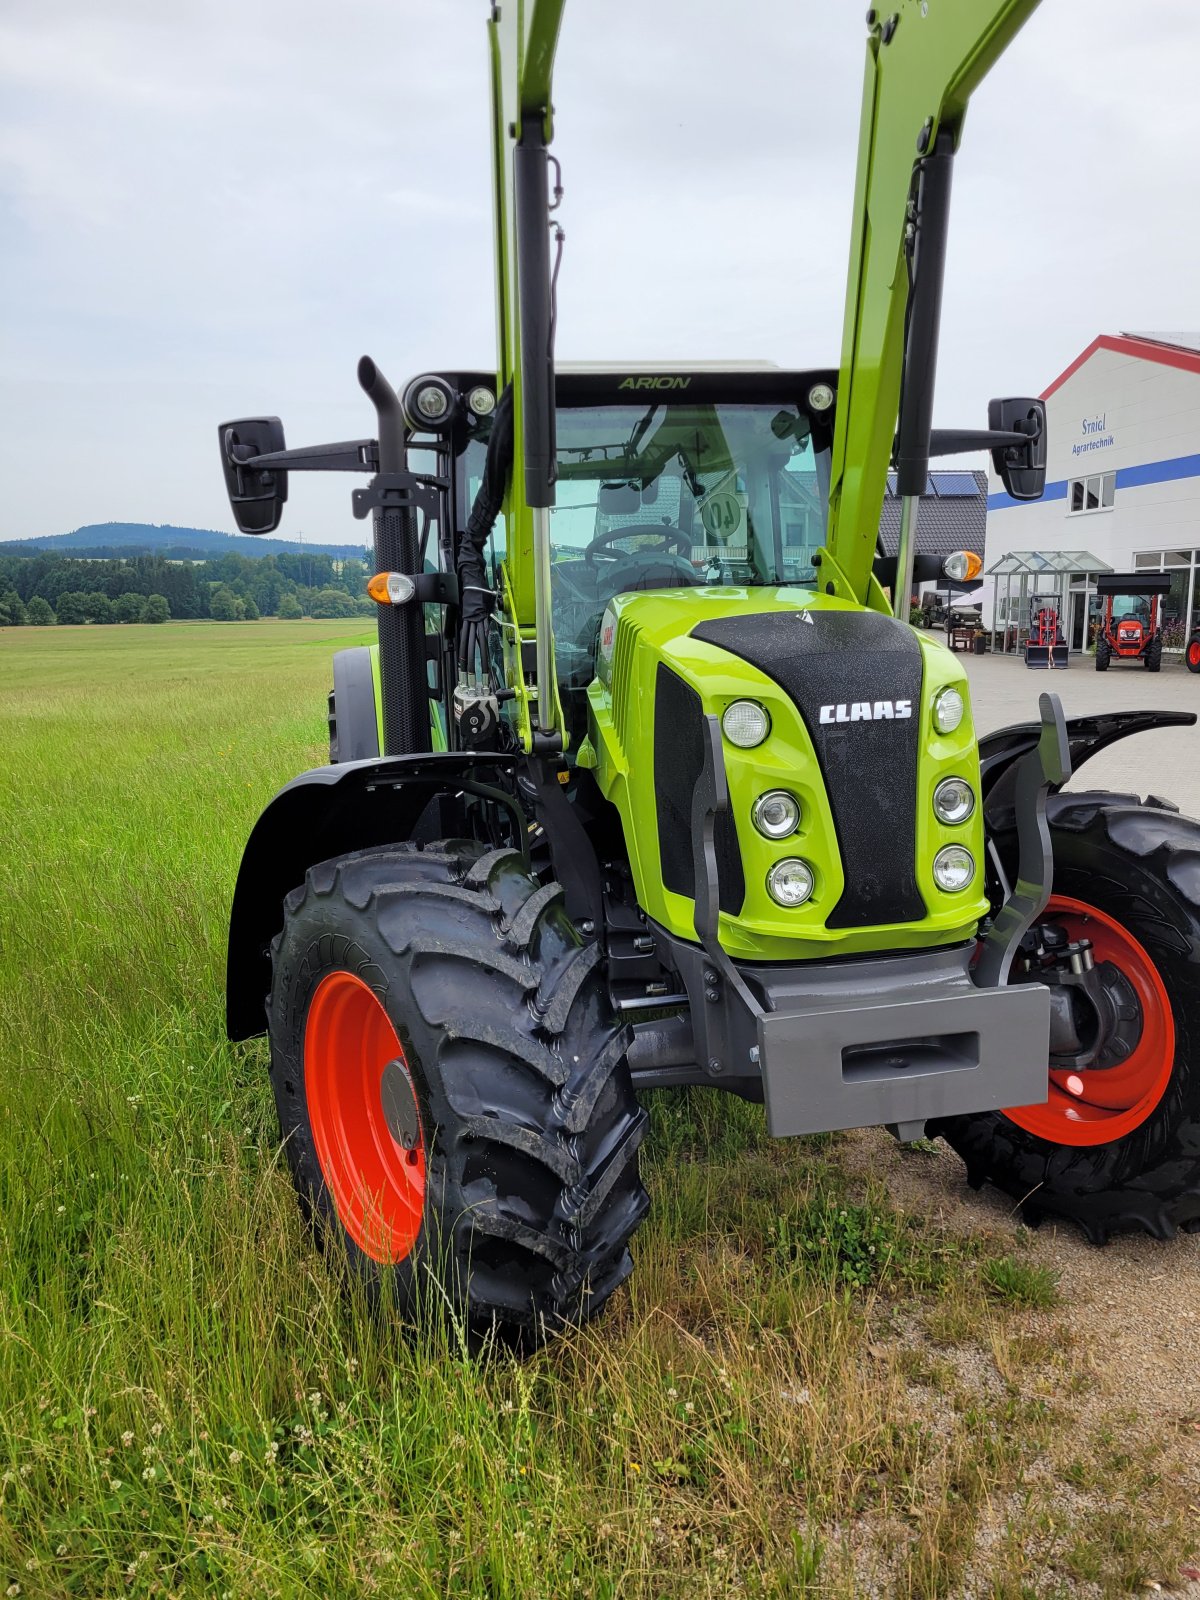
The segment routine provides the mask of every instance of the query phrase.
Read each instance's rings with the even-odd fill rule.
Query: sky
[[[357,357],[369,352],[395,383],[429,368],[495,364],[484,0],[0,0],[0,539],[49,534],[108,520],[232,528],[217,455],[217,423],[238,416],[279,413],[292,446],[371,434],[372,413],[354,381]],[[840,344],[863,60],[866,0],[571,0],[556,65],[556,153],[564,163],[566,252],[559,289],[560,360],[768,359],[798,368],[836,363]],[[990,395],[1038,393],[1100,332],[1200,327],[1200,98],[1194,84],[1200,17],[1193,0],[1045,0],[973,99],[956,168],[935,422],[983,427]],[[361,539],[344,476],[295,479],[281,535]]]

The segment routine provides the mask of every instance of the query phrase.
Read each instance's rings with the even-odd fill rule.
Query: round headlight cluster
[[[771,725],[768,713],[760,704],[746,700],[739,700],[731,703],[722,715],[721,724],[725,738],[736,747],[746,749],[757,747],[767,738]]]
[[[417,390],[414,398],[416,410],[422,418],[434,423],[440,421],[446,414],[449,408],[449,400],[444,390],[439,385],[427,384]]]
[[[787,837],[797,831],[800,823],[801,812],[799,802],[789,791],[775,790],[763,794],[755,801],[752,812],[752,820],[757,831],[768,839],[777,840]]]
[[[485,386],[476,386],[470,390],[467,399],[468,407],[472,413],[478,417],[484,417],[490,415],[495,408],[496,401],[493,391]]]
[[[933,721],[938,732],[945,734],[954,732],[962,722],[965,711],[965,704],[962,695],[958,689],[948,685],[937,693],[933,702]]]
[[[812,895],[815,885],[814,875],[809,865],[799,858],[787,858],[775,864],[769,871],[766,881],[767,890],[773,900],[782,907],[793,908],[803,905]]]
[[[939,850],[935,856],[933,864],[933,874],[938,887],[948,893],[959,892],[969,887],[975,876],[975,861],[970,851],[961,845],[948,845]]]
[[[945,824],[954,825],[964,822],[972,815],[975,807],[975,797],[973,789],[967,781],[958,777],[950,777],[939,782],[934,791],[933,806],[938,819]]]
[[[401,398],[401,407],[407,426],[414,431],[439,431],[448,427],[452,422],[458,401],[454,391],[444,379],[433,373],[414,378],[406,387]]]

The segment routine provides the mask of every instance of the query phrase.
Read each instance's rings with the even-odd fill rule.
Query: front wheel
[[[1144,660],[1146,669],[1151,672],[1157,672],[1161,671],[1162,653],[1162,639],[1160,633],[1151,642],[1147,648]]]
[[[1189,671],[1200,674],[1200,634],[1189,641],[1185,654],[1186,665]]]
[[[1111,647],[1102,636],[1097,642],[1096,646],[1095,667],[1098,672],[1107,671],[1111,658]]]
[[[1200,823],[1122,796],[1061,793],[1048,806],[1054,856],[1054,896],[1043,917],[1073,942],[1090,939],[1097,968],[1105,968],[1118,1018],[1113,1043],[1088,1067],[1048,1069],[1048,1102],[947,1120],[938,1129],[962,1157],[974,1187],[989,1180],[1019,1201],[1026,1220],[1070,1219],[1099,1245],[1116,1231],[1141,1228],[1158,1238],[1171,1238],[1177,1229],[1200,1230]]]
[[[594,1315],[633,1268],[627,1244],[649,1205],[637,1164],[647,1116],[634,1099],[625,1053],[628,1031],[614,1021],[595,945],[584,945],[563,908],[561,888],[532,877],[517,852],[456,841],[428,847],[394,846],[358,852],[314,866],[285,902],[285,925],[274,946],[270,1016],[271,1076],[285,1145],[302,1206],[326,1245],[338,1246],[373,1291],[387,1278],[402,1312],[449,1308],[470,1327],[529,1342]]]

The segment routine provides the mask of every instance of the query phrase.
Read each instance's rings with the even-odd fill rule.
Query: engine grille
[[[716,618],[697,625],[691,636],[743,658],[777,683],[798,708],[815,749],[831,806],[845,881],[844,893],[825,921],[829,928],[847,928],[923,920],[927,913],[915,876],[917,782],[922,678],[921,648],[911,630],[894,619],[875,612],[793,611]],[[911,705],[910,717],[821,722],[821,708],[904,701]]]
[[[694,900],[695,888],[691,817],[693,794],[703,768],[702,702],[695,690],[661,662],[657,670],[654,731],[654,772],[661,871],[666,888]],[[717,815],[714,835],[720,883],[720,910],[731,916],[741,911],[745,896],[745,881],[736,828],[731,811]]]

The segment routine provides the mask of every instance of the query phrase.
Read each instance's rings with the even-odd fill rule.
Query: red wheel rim
[[[345,1231],[369,1257],[384,1264],[407,1258],[419,1234],[423,1215],[426,1174],[425,1149],[418,1108],[402,1045],[388,1016],[374,992],[356,976],[339,970],[322,979],[310,1003],[304,1035],[304,1076],[309,1119],[322,1176]],[[400,1140],[411,1137],[411,1148]]]
[[[1194,670],[1200,670],[1200,640],[1194,640],[1189,643],[1187,654],[1187,662],[1190,668]]]
[[[1141,1125],[1159,1103],[1171,1076],[1176,1046],[1172,1007],[1160,975],[1147,951],[1133,935],[1112,917],[1081,901],[1053,895],[1045,913],[1064,926],[1071,940],[1091,939],[1095,962],[1111,961],[1134,989],[1142,1010],[1142,1034],[1132,1053],[1116,1067],[1072,1072],[1050,1071],[1048,1103],[1006,1109],[1004,1114],[1021,1128],[1055,1144],[1074,1146],[1091,1146],[1116,1141]]]

